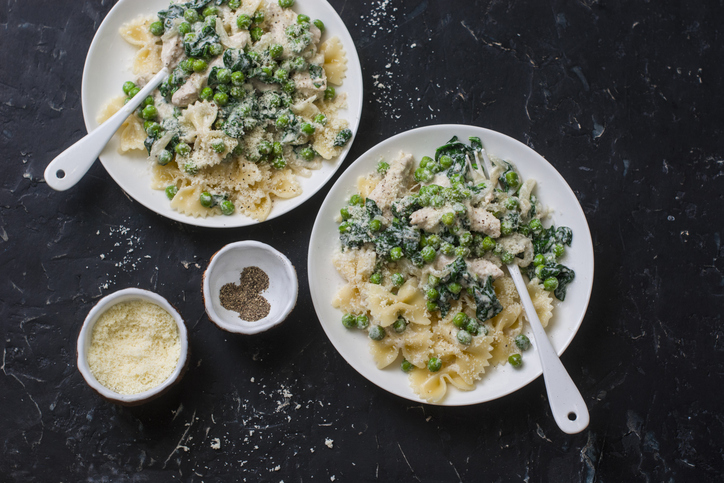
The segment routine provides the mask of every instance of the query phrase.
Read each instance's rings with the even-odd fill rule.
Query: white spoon
[[[64,191],[75,185],[90,168],[111,138],[124,122],[153,90],[165,80],[169,73],[165,66],[137,94],[116,113],[96,129],[65,150],[49,163],[44,173],[44,178],[49,186],[58,191]]]
[[[561,430],[568,434],[576,434],[582,431],[588,426],[590,418],[585,402],[573,381],[558,357],[539,319],[518,266],[514,264],[506,264],[508,270],[514,282],[531,328],[534,342],[540,359],[549,402],[554,419]],[[482,149],[481,154],[485,164],[485,170],[489,175],[492,171],[492,164],[486,152]],[[495,180],[489,180],[495,184]]]

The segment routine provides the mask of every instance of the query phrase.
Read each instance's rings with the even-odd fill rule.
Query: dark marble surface
[[[160,217],[125,196],[99,163],[70,192],[54,192],[42,181],[46,163],[85,133],[79,97],[83,64],[91,38],[114,1],[57,0],[52,2],[6,0],[0,6],[0,156],[4,167],[0,191],[0,326],[2,353],[0,384],[0,481],[509,481],[722,481],[724,436],[722,375],[724,266],[721,240],[724,184],[722,1],[471,1],[331,0],[356,41],[366,85],[362,124],[346,164],[383,139],[413,127],[438,123],[468,123],[501,131],[535,148],[561,172],[578,196],[589,220],[597,259],[594,292],[584,324],[562,359],[584,396],[592,416],[588,430],[572,437],[559,432],[551,416],[542,379],[498,401],[470,407],[450,408],[413,404],[380,390],[349,367],[326,338],[313,310],[306,278],[306,251],[313,220],[330,184],[296,211],[255,227],[217,231],[188,227]],[[125,409],[102,400],[86,385],[75,367],[75,342],[84,316],[101,296],[132,285],[158,292],[178,307],[189,323],[192,365],[182,383],[164,398],[142,407]],[[208,257],[225,244],[244,238],[272,243],[294,261],[301,281],[298,307],[282,327],[255,337],[234,336],[216,329],[204,315],[199,286]]]

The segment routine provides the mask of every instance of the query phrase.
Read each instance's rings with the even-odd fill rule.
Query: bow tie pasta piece
[[[388,331],[386,337],[380,341],[370,341],[369,345],[372,356],[378,369],[381,369],[391,364],[397,359],[400,352],[402,352],[403,357],[414,365],[423,367],[430,356],[430,349],[433,345],[432,338],[433,334],[428,325],[409,324],[404,332],[398,334],[393,331]]]
[[[416,278],[410,278],[399,290],[397,296],[380,285],[368,283],[363,284],[360,291],[367,301],[367,307],[374,321],[378,321],[383,328],[391,325],[401,316],[411,323],[423,325],[430,325],[430,320],[426,312],[424,295],[418,289],[418,282]]]

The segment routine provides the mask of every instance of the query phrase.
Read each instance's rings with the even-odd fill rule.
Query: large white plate
[[[394,394],[416,402],[425,402],[414,393],[409,386],[406,374],[399,369],[399,360],[383,370],[377,369],[369,352],[367,332],[345,329],[341,322],[342,313],[331,306],[332,297],[345,282],[332,265],[331,254],[340,244],[335,218],[348,197],[356,191],[356,179],[374,170],[380,158],[391,160],[402,150],[412,154],[418,162],[423,155],[434,156],[435,150],[455,135],[466,143],[471,135],[479,137],[488,153],[513,162],[524,179],[533,178],[538,181],[536,192],[542,203],[553,209],[552,219],[556,226],[569,226],[573,232],[572,246],[567,248],[563,263],[575,270],[575,278],[569,287],[565,302],[557,304],[553,318],[546,331],[559,356],[571,342],[584,318],[592,290],[594,262],[592,241],[586,218],[573,192],[561,175],[541,156],[525,145],[503,134],[477,127],[461,125],[438,125],[414,129],[397,135],[375,146],[360,157],[346,170],[331,189],[319,211],[311,236],[308,258],[309,283],[314,306],[322,326],[333,345],[352,367],[374,384]],[[448,394],[438,405],[453,406],[481,403],[504,396],[526,385],[543,373],[534,347],[524,354],[523,368],[514,369],[507,365],[489,370],[474,390],[465,392],[448,385]]]
[[[140,15],[150,15],[168,7],[170,0],[120,0],[111,10],[100,26],[90,46],[83,73],[81,98],[86,127],[89,133],[98,126],[96,118],[103,105],[111,98],[122,94],[122,86],[125,81],[134,79],[130,67],[136,48],[126,43],[118,33],[120,27]],[[259,223],[239,213],[229,216],[217,216],[205,218],[195,218],[181,214],[171,209],[163,190],[153,190],[150,186],[150,172],[144,152],[134,155],[122,155],[118,153],[119,142],[116,136],[106,147],[99,157],[106,170],[124,191],[146,207],[170,219],[193,225],[218,228],[244,226]],[[348,108],[339,112],[349,123],[349,128],[356,134],[360,119],[363,102],[362,72],[354,43],[342,20],[333,8],[324,0],[298,0],[293,7],[295,11],[309,15],[312,19],[321,18],[327,29],[321,40],[334,36],[339,37],[347,53],[348,68],[344,84],[336,91],[348,93]],[[351,141],[340,156],[331,161],[325,161],[322,168],[314,172],[310,178],[299,177],[303,192],[300,196],[286,200],[276,199],[268,220],[275,218],[297,207],[321,189],[341,165],[351,146]]]

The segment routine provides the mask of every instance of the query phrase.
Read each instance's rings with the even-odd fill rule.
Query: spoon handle
[[[568,434],[575,434],[584,430],[589,425],[589,414],[585,402],[573,381],[555,352],[539,319],[518,266],[510,263],[507,267],[515,284],[534,336],[534,342],[540,358],[547,393],[552,413],[556,422],[561,430]]]
[[[97,128],[61,153],[45,168],[44,177],[49,186],[58,191],[64,191],[75,185],[89,169],[115,133],[125,121],[143,101],[168,75],[168,69],[165,67],[155,76],[127,103],[115,114]]]

